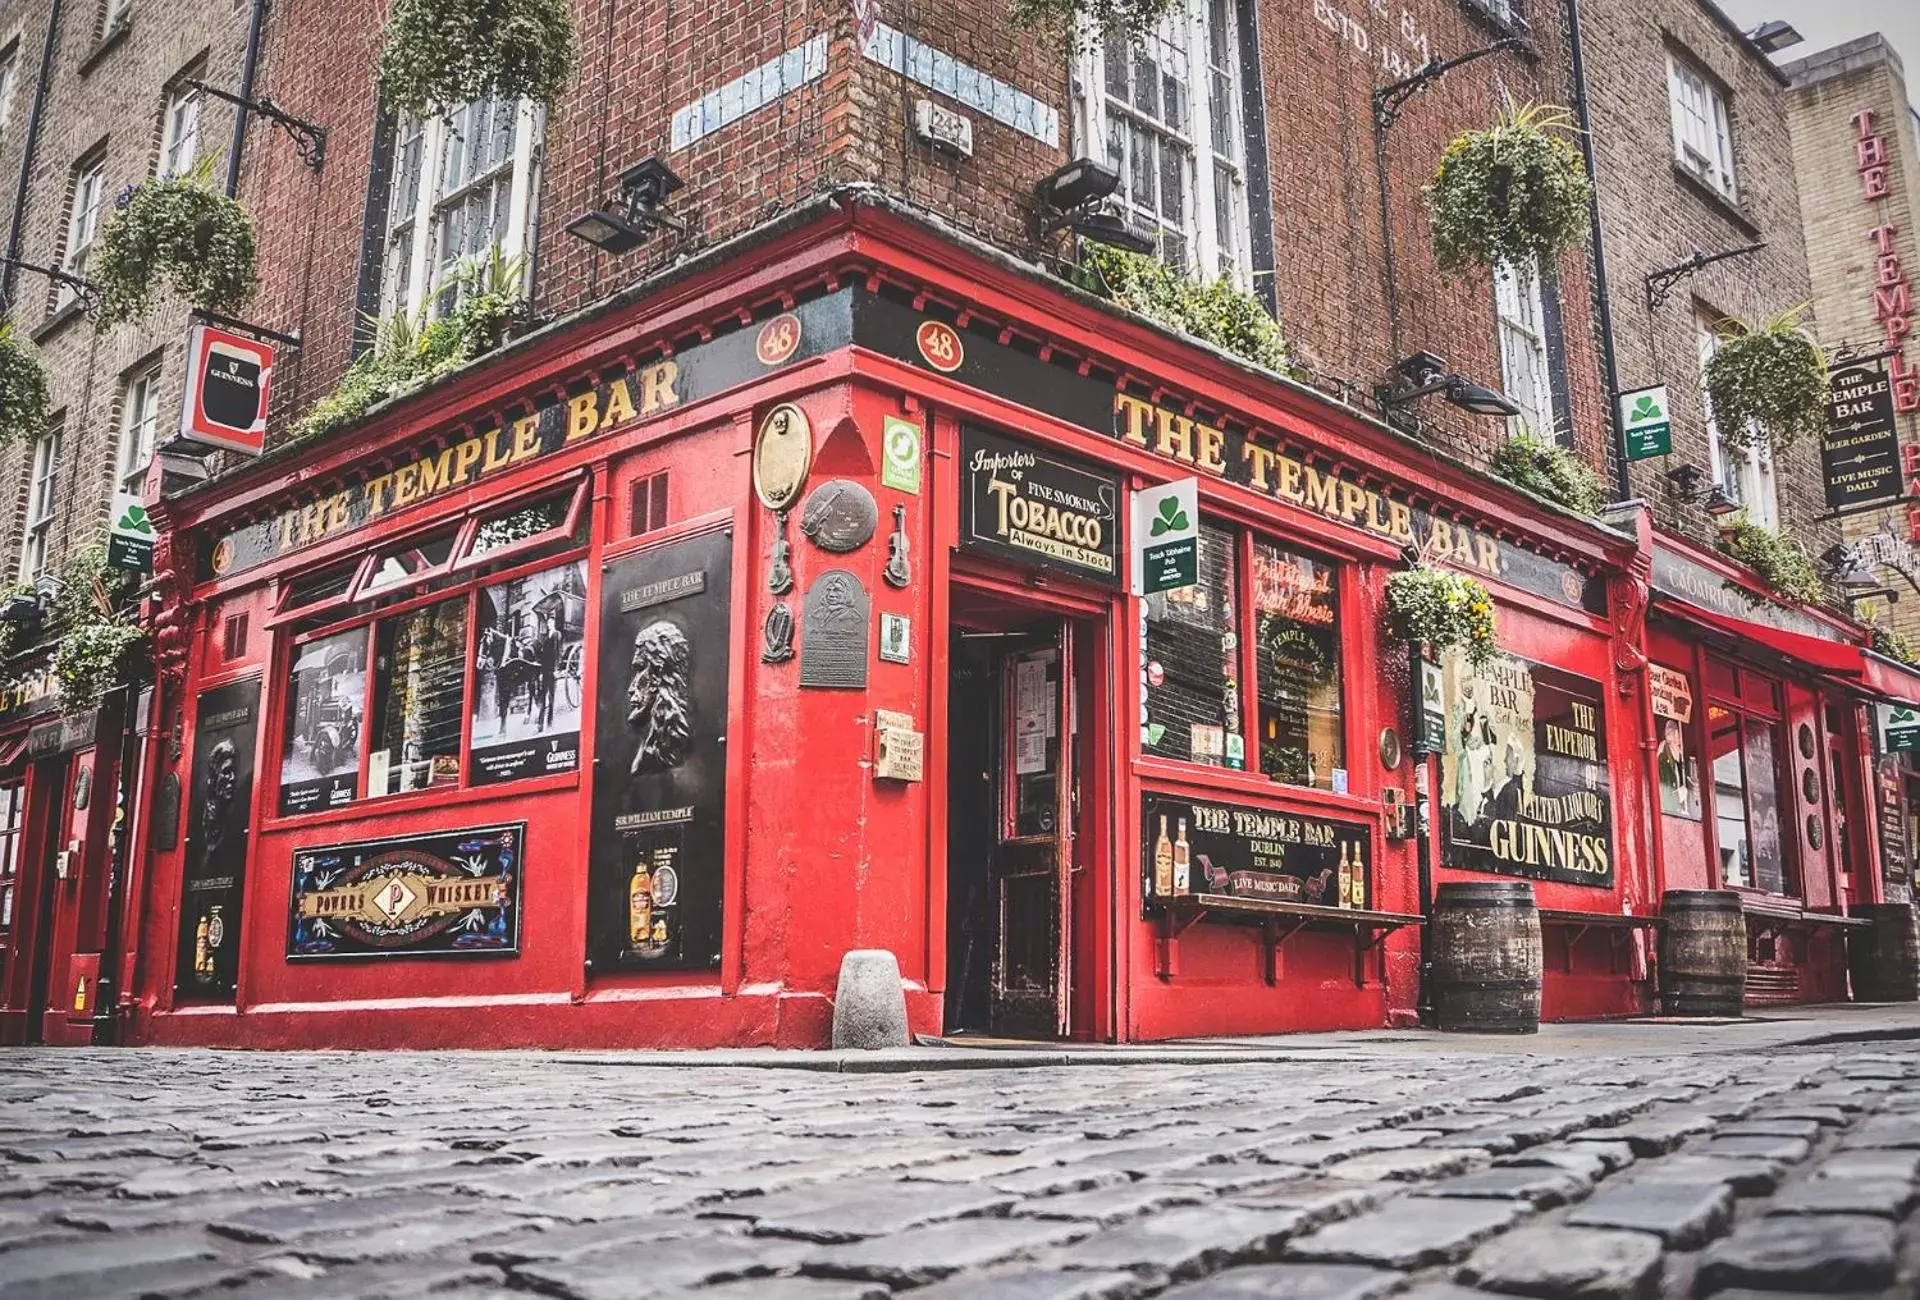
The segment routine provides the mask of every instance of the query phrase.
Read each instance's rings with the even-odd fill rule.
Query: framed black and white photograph
[[[882,661],[901,664],[909,664],[911,655],[911,621],[908,616],[883,612],[880,617],[880,628],[879,657]]]
[[[577,770],[579,761],[586,610],[586,562],[578,561],[481,589],[476,609],[474,680],[469,763],[469,784],[480,785]]]
[[[366,697],[368,630],[363,627],[300,644],[294,651],[281,765],[279,813],[288,816],[352,803],[357,794],[360,746]]]

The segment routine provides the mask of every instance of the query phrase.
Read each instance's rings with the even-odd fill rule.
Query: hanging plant
[[[44,366],[36,350],[16,335],[11,322],[0,323],[0,445],[37,435],[47,423],[48,399]]]
[[[1870,647],[1874,652],[1911,666],[1920,665],[1920,654],[1906,635],[1896,630],[1876,624],[1870,628]]]
[[[395,0],[385,30],[385,44],[378,62],[378,78],[383,98],[392,109],[424,117],[441,114],[482,97],[550,103],[570,79],[575,60],[575,35],[568,0]]]
[[[1495,612],[1491,596],[1480,582],[1448,569],[1422,563],[1393,574],[1386,583],[1385,604],[1387,631],[1392,638],[1413,645],[1426,645],[1437,651],[1459,646],[1472,666],[1482,667],[1497,656]]]
[[[89,277],[99,292],[95,319],[97,327],[137,318],[150,308],[155,294],[166,282],[191,305],[227,315],[238,311],[255,286],[255,243],[251,219],[242,205],[213,187],[210,156],[187,175],[128,187],[102,226],[99,247],[89,262]]]
[[[72,557],[60,575],[62,585],[54,607],[55,645],[50,667],[59,687],[61,712],[68,716],[82,716],[96,711],[107,692],[120,683],[131,652],[145,639],[146,629],[140,624],[137,607],[129,599],[137,583],[126,574],[107,563],[105,539],[98,539]]]
[[[1829,383],[1824,353],[1800,322],[1810,304],[1804,303],[1788,311],[1756,323],[1730,317],[1719,322],[1717,346],[1703,368],[1703,379],[1716,430],[1723,444],[1741,450],[1763,440],[1776,449],[1790,446],[1801,434],[1817,436],[1827,427]]]
[[[1780,534],[1751,521],[1743,509],[1732,516],[1722,526],[1718,549],[1751,569],[1775,595],[1806,604],[1819,604],[1825,597],[1825,588],[1814,563],[1798,539]]]
[[[1589,219],[1591,191],[1572,113],[1562,106],[1547,104],[1514,105],[1510,100],[1507,110],[1492,128],[1467,132],[1448,145],[1432,181],[1423,189],[1436,258],[1443,272],[1464,277],[1503,263],[1524,264],[1536,257],[1547,264],[1585,235]]]
[[[1180,0],[1010,0],[1009,19],[1014,26],[1032,33],[1057,48],[1076,52],[1111,31],[1131,44],[1139,44],[1153,35],[1163,19],[1177,7]]]
[[[1545,441],[1523,428],[1495,449],[1490,462],[1495,472],[1520,488],[1587,516],[1596,515],[1603,504],[1604,494],[1599,475],[1571,450]]]
[[[1290,367],[1280,328],[1258,297],[1221,278],[1201,283],[1155,258],[1083,240],[1074,279],[1084,288],[1168,327],[1198,338],[1257,366],[1284,375]]]

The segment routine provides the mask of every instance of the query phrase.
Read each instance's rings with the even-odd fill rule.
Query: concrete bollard
[[[894,954],[887,950],[851,950],[843,956],[834,1005],[832,1045],[835,1049],[871,1050],[909,1045],[904,992],[899,965]]]

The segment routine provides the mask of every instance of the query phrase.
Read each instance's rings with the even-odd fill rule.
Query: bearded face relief
[[[630,770],[631,774],[666,771],[679,767],[686,759],[692,733],[692,705],[690,683],[691,644],[683,631],[671,621],[657,620],[641,628],[635,635],[628,690],[628,726],[636,733],[637,743]]]
[[[208,752],[208,776],[203,809],[204,834],[210,850],[217,850],[225,839],[227,814],[236,793],[238,777],[237,751],[232,739],[222,739]]]

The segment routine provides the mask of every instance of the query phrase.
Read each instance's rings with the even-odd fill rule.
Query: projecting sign
[[[180,427],[181,438],[204,446],[256,456],[263,451],[274,349],[271,344],[205,323],[196,323],[190,331],[188,351],[189,362]]]
[[[134,572],[147,572],[151,570],[156,533],[153,523],[140,497],[129,493],[114,492],[111,505],[107,559],[112,567]]]
[[[1143,596],[1194,585],[1197,581],[1198,506],[1196,478],[1187,478],[1166,485],[1145,489],[1134,494],[1132,547],[1134,555],[1133,576],[1134,594]]]
[[[1882,702],[1875,707],[1882,737],[1882,752],[1889,753],[1920,751],[1920,708],[1901,702]]]
[[[1671,450],[1671,417],[1668,391],[1665,384],[1622,393],[1619,398],[1619,413],[1627,460],[1632,461],[1668,454]]]
[[[1834,371],[1829,380],[1828,423],[1820,445],[1826,504],[1830,509],[1841,510],[1897,500],[1902,492],[1899,438],[1896,428],[1892,387],[1885,369],[1875,362]]]

